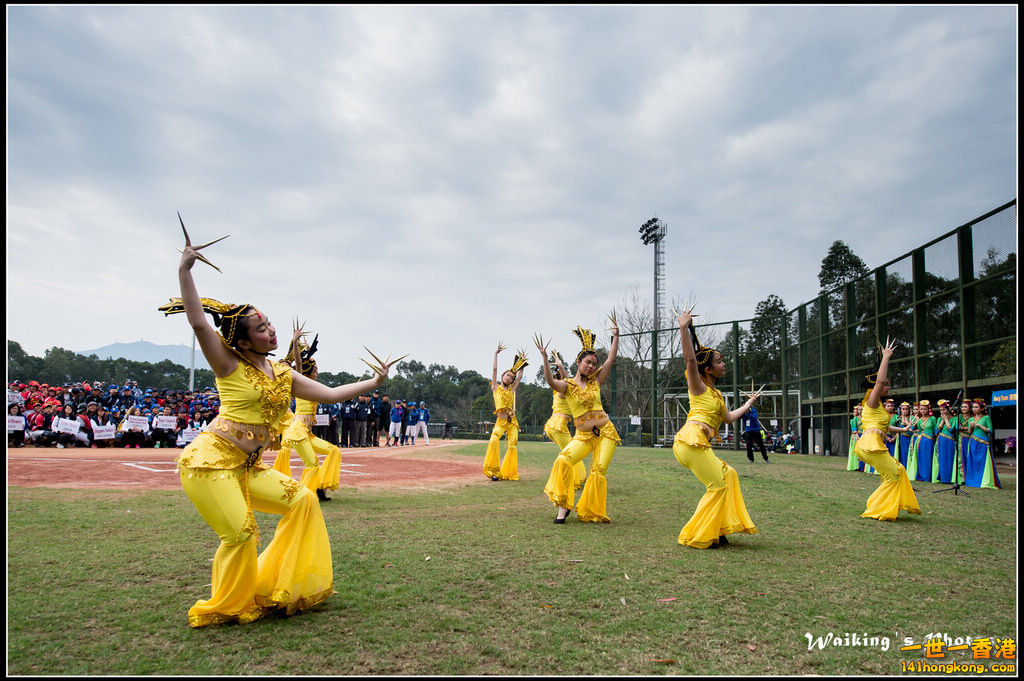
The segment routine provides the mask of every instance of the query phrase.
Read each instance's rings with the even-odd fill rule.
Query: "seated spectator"
[[[74,407],[70,403],[62,405],[52,423],[51,427],[54,433],[57,448],[62,448],[75,447],[77,442],[77,434],[62,431],[57,428],[57,423],[66,421],[72,423],[78,421]]]
[[[163,447],[172,448],[176,446],[178,433],[177,428],[167,428],[157,427],[158,420],[161,416],[169,418],[174,418],[177,423],[176,415],[170,405],[165,404],[162,410],[153,409],[151,423],[152,427],[151,440],[154,447],[159,448]]]
[[[34,403],[34,413],[27,418],[29,429],[26,433],[26,444],[30,441],[34,447],[52,447],[56,439],[51,429],[55,405],[55,401],[41,400]]]
[[[25,443],[25,436],[26,420],[20,404],[16,403],[12,403],[8,405],[8,447],[24,447]],[[21,429],[11,430],[11,419],[16,421],[20,421]]]
[[[92,435],[90,415],[88,414],[89,404],[83,403],[76,408],[76,417],[79,421],[80,427],[76,436],[79,446],[88,447],[92,445]]]
[[[137,407],[128,408],[117,429],[121,432],[121,439],[120,444],[125,448],[139,448],[147,442],[150,431],[148,425],[144,426],[140,423],[129,424],[129,416],[144,417],[141,407]]]
[[[90,417],[91,432],[93,433],[93,442],[92,447],[104,448],[113,446],[115,439],[105,438],[95,438],[97,428],[108,426],[117,424],[111,418],[105,406],[98,403],[96,410],[95,415]]]
[[[9,383],[8,404],[15,404],[22,408],[25,402],[25,397],[22,393],[22,385],[17,381]]]

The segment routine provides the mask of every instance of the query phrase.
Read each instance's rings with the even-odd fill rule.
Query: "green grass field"
[[[318,607],[289,618],[270,617],[251,624],[189,629],[185,612],[197,599],[209,597],[210,563],[218,542],[183,493],[8,488],[8,675],[413,675],[900,674],[902,660],[924,660],[923,652],[899,651],[906,635],[920,643],[929,634],[1016,639],[1016,477],[1005,477],[1003,491],[968,489],[970,497],[934,492],[947,486],[915,483],[923,513],[891,523],[859,518],[879,478],[845,471],[845,459],[776,454],[773,465],[746,462],[745,452],[718,452],[737,469],[748,510],[760,530],[759,535],[732,535],[728,548],[702,551],[679,546],[675,539],[703,493],[703,486],[664,449],[619,448],[608,472],[610,524],[552,523],[554,508],[541,493],[556,451],[551,443],[520,444],[520,482],[475,481],[463,486],[411,490],[339,489],[323,508],[332,543],[336,595]],[[808,638],[829,635],[879,637],[876,646],[809,648]],[[445,455],[483,460],[483,441]],[[276,517],[258,513],[264,544],[271,539]],[[944,661],[970,661],[969,652],[948,653]]]

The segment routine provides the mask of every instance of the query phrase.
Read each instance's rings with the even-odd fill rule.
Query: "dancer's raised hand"
[[[178,249],[183,255],[179,265],[189,270],[197,259],[209,265],[219,272],[222,271],[197,251],[199,251],[228,237],[229,234],[202,245],[198,246],[193,246],[180,214],[178,213],[179,220],[185,237],[185,249]]]

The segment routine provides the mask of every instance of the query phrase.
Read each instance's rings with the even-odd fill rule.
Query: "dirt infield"
[[[174,460],[181,449],[72,448],[68,449],[24,447],[7,449],[7,486],[65,488],[181,490]],[[475,481],[484,481],[481,461],[447,455],[446,449],[473,442],[447,440],[430,444],[391,448],[342,449],[340,487],[414,487],[462,484]],[[293,477],[298,480],[304,465],[294,454],[291,463]],[[275,454],[264,457],[268,465],[273,464]]]

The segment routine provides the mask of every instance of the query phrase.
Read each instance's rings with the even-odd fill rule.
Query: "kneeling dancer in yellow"
[[[894,350],[894,343],[888,341],[883,351],[878,373],[867,377],[863,386],[867,390],[862,409],[863,433],[858,440],[854,451],[860,460],[873,467],[880,475],[881,481],[879,486],[867,501],[866,511],[860,516],[882,520],[896,521],[900,510],[916,514],[921,512],[905,468],[897,459],[892,457],[885,445],[885,438],[888,432],[901,429],[890,426],[890,414],[882,405],[882,398],[889,393],[890,383],[887,377],[888,365]]]
[[[193,247],[185,232],[186,243],[178,269],[181,297],[159,308],[166,314],[185,313],[214,375],[221,400],[220,414],[183,451],[177,460],[183,490],[222,542],[213,559],[211,597],[196,602],[187,615],[192,627],[230,622],[249,623],[276,609],[288,615],[321,602],[334,593],[331,552],[324,520],[315,495],[297,482],[263,464],[262,453],[280,427],[292,396],[326,402],[340,402],[383,382],[392,363],[382,362],[373,379],[332,389],[295,372],[285,363],[271,361],[267,356],[277,348],[276,331],[267,318],[250,304],[228,305],[199,297],[190,269],[197,259],[212,265],[197,251],[211,244]],[[257,556],[259,531],[253,510],[282,515],[270,544]],[[209,324],[203,312],[212,314],[220,332]]]
[[[282,444],[273,468],[291,477],[290,456],[292,449],[297,452],[305,465],[300,483],[316,493],[320,501],[329,501],[325,490],[337,490],[340,480],[340,469],[341,457],[340,448],[314,435],[311,428],[315,423],[318,402],[295,397],[295,413],[287,423],[281,437]],[[295,366],[302,375],[316,381],[318,377],[318,366],[312,356],[317,351],[318,335],[308,347],[302,340],[303,331],[296,323],[287,360]],[[322,455],[323,463],[318,463]]]
[[[729,544],[725,535],[733,533],[756,534],[758,530],[747,512],[735,469],[715,455],[710,445],[710,438],[716,434],[722,422],[734,423],[752,406],[759,393],[755,393],[743,406],[731,412],[726,411],[724,398],[714,385],[726,375],[726,366],[722,355],[713,349],[700,345],[693,328],[691,312],[685,310],[677,318],[680,328],[690,404],[686,422],[674,438],[673,453],[677,461],[692,472],[707,488],[691,518],[678,535],[678,544],[704,549]]]
[[[512,368],[503,372],[500,385],[497,380],[498,354],[506,348],[499,342],[494,359],[494,365],[492,371],[491,388],[495,406],[494,413],[497,417],[487,447],[482,473],[493,481],[504,480],[518,480],[517,452],[519,425],[515,415],[515,395],[524,370],[528,363],[524,352],[520,351],[515,357]],[[504,434],[508,438],[504,461],[500,461],[500,440]]]
[[[559,454],[573,438],[567,425],[571,418],[571,411],[563,393],[553,389],[552,415],[545,424],[544,429],[545,435],[558,446]],[[551,356],[553,378],[564,380],[567,375],[558,352],[553,350]],[[583,461],[578,461],[574,466],[574,489],[581,489],[586,479],[586,468]]]
[[[555,378],[546,362],[544,366],[545,378],[552,389],[564,394],[574,420],[576,434],[556,458],[544,490],[549,499],[558,509],[554,523],[563,524],[574,506],[575,493],[574,476],[574,465],[593,452],[592,466],[578,502],[575,506],[579,520],[590,522],[611,522],[606,512],[607,488],[606,473],[616,447],[622,442],[601,403],[600,388],[609,375],[617,354],[619,330],[613,314],[611,318],[613,335],[607,360],[600,368],[594,345],[595,337],[591,331],[578,326],[574,333],[581,341],[583,348],[576,358],[577,375],[565,380]],[[546,356],[547,350],[541,337],[537,336],[535,340],[539,350]]]

